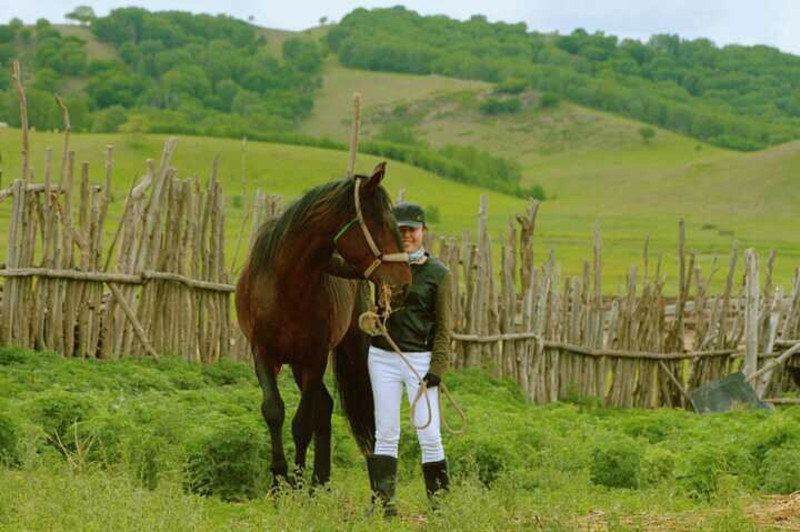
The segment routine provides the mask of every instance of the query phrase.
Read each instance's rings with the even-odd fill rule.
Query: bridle
[[[356,181],[354,189],[356,217],[351,220],[340,229],[333,239],[334,245],[338,251],[337,241],[345,234],[358,222],[368,246],[372,252],[375,258],[371,265],[364,271],[363,276],[366,280],[384,262],[409,262],[408,254],[404,252],[384,254],[379,250],[364,220],[361,208],[359,192],[361,181],[367,176],[359,176],[355,176]]]

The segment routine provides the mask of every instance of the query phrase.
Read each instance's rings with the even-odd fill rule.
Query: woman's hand
[[[427,385],[428,388],[433,388],[438,386],[441,382],[441,378],[437,375],[433,373],[429,372],[423,377],[423,380]]]

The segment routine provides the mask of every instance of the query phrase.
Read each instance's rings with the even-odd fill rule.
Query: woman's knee
[[[398,456],[399,442],[399,433],[395,434],[394,432],[382,433],[380,430],[376,432],[374,454],[379,455],[385,455],[397,457]]]

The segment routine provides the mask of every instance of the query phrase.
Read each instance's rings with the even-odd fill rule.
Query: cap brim
[[[398,221],[397,223],[398,227],[403,227],[403,226],[415,228],[419,228],[424,226],[425,225],[421,222],[415,221]]]

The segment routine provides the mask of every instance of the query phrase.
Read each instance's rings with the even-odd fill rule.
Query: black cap
[[[416,203],[406,202],[401,202],[396,205],[393,210],[393,213],[397,221],[398,226],[405,226],[417,228],[426,226],[426,220],[425,213],[422,207]]]

